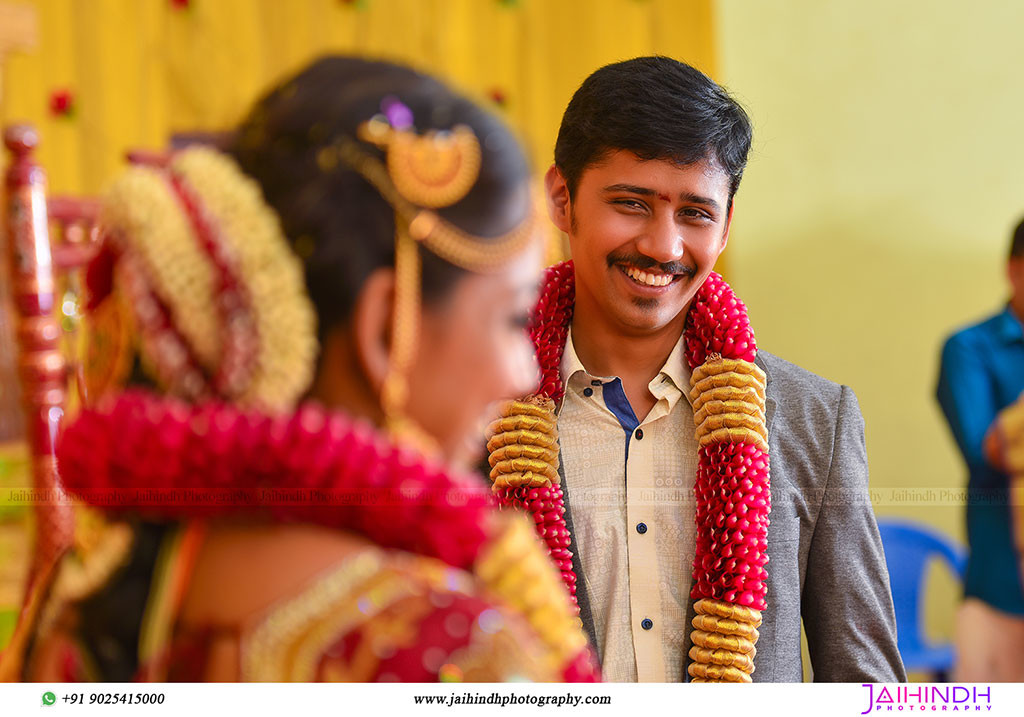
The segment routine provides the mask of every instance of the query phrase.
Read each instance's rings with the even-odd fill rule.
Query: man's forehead
[[[707,155],[698,160],[690,162],[678,161],[672,158],[645,158],[629,150],[613,150],[605,153],[599,160],[587,166],[581,177],[581,183],[586,180],[588,175],[602,183],[602,187],[611,184],[622,183],[613,181],[614,176],[629,176],[631,185],[645,181],[652,182],[668,179],[682,180],[684,178],[702,180],[702,184],[709,189],[719,186],[727,193],[729,185],[729,176],[713,155]]]

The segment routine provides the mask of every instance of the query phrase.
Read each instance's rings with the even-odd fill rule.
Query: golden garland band
[[[724,635],[695,629],[691,633],[691,640],[697,646],[713,650],[725,649],[749,655],[753,658],[756,654],[756,647],[752,641],[740,636]]]
[[[749,674],[735,667],[728,667],[712,664],[692,662],[690,672],[693,678],[691,681],[697,683],[751,683],[752,679]]]
[[[489,435],[509,431],[520,430],[532,430],[547,433],[554,435],[554,424],[550,417],[544,417],[520,414],[500,418],[490,424],[487,430]]]
[[[708,599],[702,599],[695,607],[697,614],[702,615],[741,622],[755,628],[759,627],[762,623],[762,616],[760,611],[741,605]]]
[[[698,383],[707,377],[720,374],[727,371],[755,377],[762,389],[766,381],[766,376],[762,369],[752,362],[738,359],[725,358],[718,354],[713,353],[708,355],[705,362],[692,371],[691,384]]]
[[[492,488],[500,506],[526,512],[534,522],[533,533],[544,541],[550,561],[545,557],[545,564],[552,565],[561,573],[561,581],[565,587],[573,616],[578,613],[576,598],[576,575],[572,566],[572,553],[568,550],[571,540],[564,518],[564,495],[560,487],[558,438],[554,401],[545,395],[533,394],[520,400],[511,400],[502,405],[497,419],[489,425],[487,446]],[[574,624],[581,625],[580,620],[574,616]]]
[[[725,667],[733,667],[749,675],[753,669],[753,659],[749,654],[739,653],[721,649],[713,650],[707,648],[693,647],[690,652],[691,657],[697,662],[707,665],[715,665]]]
[[[526,458],[538,460],[542,460],[552,465],[557,465],[558,455],[554,450],[533,445],[529,445],[511,444],[513,445],[504,446],[497,448],[489,455],[489,462],[493,468],[497,464],[509,459],[520,458]]]
[[[705,632],[742,637],[749,640],[755,644],[759,636],[757,629],[751,625],[746,623],[710,615],[696,615],[692,622],[694,627]]]
[[[696,415],[707,403],[715,401],[723,402],[736,401],[748,404],[755,404],[763,413],[764,397],[758,394],[756,387],[742,387],[725,386],[714,388],[705,388],[693,399],[693,409]],[[691,396],[697,392],[691,392]]]
[[[522,400],[510,401],[503,405],[500,416],[487,427],[490,474],[494,492],[521,486],[540,487],[559,484],[558,437],[553,400],[544,397],[532,396]]]
[[[504,460],[496,461],[490,473],[491,480],[496,480],[501,474],[513,474],[531,472],[541,475],[549,481],[557,481],[557,473],[552,466],[542,459],[520,458],[512,458]]]
[[[549,449],[557,448],[557,437],[536,431],[524,430],[515,430],[494,435],[487,441],[487,451],[494,451],[501,447],[510,446],[520,444],[534,446]]]
[[[765,421],[765,394],[766,378],[764,372],[752,362],[725,358],[713,353],[707,360],[692,372],[690,397],[695,409],[696,438],[700,447],[725,442],[748,443],[757,447],[764,452],[768,452],[767,431]]]
[[[694,603],[697,614],[692,621],[693,631],[690,635],[694,645],[688,654],[693,661],[687,669],[693,682],[752,682],[751,674],[754,670],[755,645],[759,636],[757,629],[762,620],[760,611],[732,603],[706,598]]]
[[[721,400],[712,399],[702,402],[701,406],[695,413],[695,423],[699,425],[710,416],[735,414],[734,413],[746,414],[764,421],[765,417],[765,410],[762,404],[756,400],[731,399]]]
[[[500,414],[503,417],[522,415],[550,419],[553,411],[553,402],[549,403],[549,399],[536,396],[530,396],[523,400],[510,400],[501,407]]]

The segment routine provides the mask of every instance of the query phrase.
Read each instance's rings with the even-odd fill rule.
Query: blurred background
[[[756,129],[753,154],[739,195],[732,237],[720,268],[747,303],[761,347],[856,390],[865,416],[874,508],[880,517],[913,520],[961,543],[964,539],[963,494],[967,475],[933,398],[942,341],[953,329],[1000,309],[1008,294],[1003,273],[1011,230],[1024,212],[1024,142],[1021,137],[1024,4],[983,0],[966,6],[953,0],[785,0],[769,3],[752,0],[67,0],[0,0],[0,124],[28,120],[41,131],[40,158],[55,194],[97,194],[122,165],[125,149],[165,147],[171,134],[231,127],[265,87],[323,52],[347,52],[401,60],[447,79],[505,116],[527,142],[539,176],[550,162],[561,113],[582,78],[602,64],[643,54],[662,53],[698,66],[727,87],[749,110]],[[13,619],[20,576],[18,510],[6,496],[24,481],[25,467],[14,424],[7,422],[0,459],[0,568],[0,645]],[[950,639],[959,586],[951,571],[933,561],[926,570],[923,622],[926,637],[940,643]],[[9,326],[0,325],[1,413],[12,404]]]

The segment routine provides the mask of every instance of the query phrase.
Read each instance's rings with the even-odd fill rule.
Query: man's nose
[[[681,228],[675,220],[672,212],[660,212],[646,225],[644,233],[637,239],[637,249],[643,254],[660,263],[678,262],[682,259],[685,252],[684,240]]]

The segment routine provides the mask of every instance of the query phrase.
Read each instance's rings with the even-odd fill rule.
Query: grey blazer
[[[853,390],[822,378],[762,350],[755,361],[767,374],[766,417],[770,446],[772,507],[768,537],[768,600],[757,646],[755,682],[802,682],[800,625],[804,620],[814,681],[864,682],[906,681],[906,675],[896,644],[895,619],[884,554],[868,492],[868,469],[862,417]],[[575,537],[570,547],[578,580],[577,594],[584,626],[594,646],[598,644]],[[685,651],[689,653],[691,622],[695,613],[691,599],[688,612]],[[572,520],[566,496],[566,520],[571,532]],[[564,471],[560,470],[562,488],[566,490]]]

